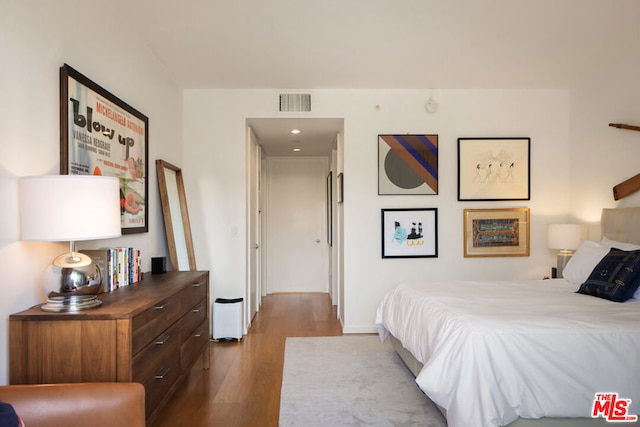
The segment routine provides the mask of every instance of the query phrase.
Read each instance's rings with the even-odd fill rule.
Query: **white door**
[[[261,150],[257,142],[254,134],[251,128],[247,128],[247,187],[248,201],[247,220],[248,224],[247,245],[248,283],[246,307],[249,309],[244,311],[246,316],[245,323],[246,328],[250,326],[254,316],[259,311],[260,303],[260,257],[261,253],[260,244],[260,213],[259,209],[260,191]]]
[[[271,292],[328,292],[328,250],[326,220],[326,177],[328,173],[328,158],[282,158],[267,158],[267,172],[269,183],[268,208],[268,257],[269,261],[268,288]]]

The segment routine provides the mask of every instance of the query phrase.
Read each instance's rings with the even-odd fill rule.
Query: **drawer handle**
[[[160,373],[155,375],[154,379],[160,380],[164,379],[166,375],[167,375],[170,370],[171,369],[167,367]]]
[[[202,336],[204,332],[202,331],[203,330],[199,331],[196,333],[194,335],[195,338],[198,338]]]
[[[162,310],[166,307],[163,305],[158,305],[160,306],[155,306],[154,309],[157,310]]]
[[[171,335],[166,335],[162,337],[161,337],[156,341],[155,342],[156,345],[164,345],[171,337]]]
[[[202,283],[194,283],[193,285],[194,287],[199,288]]]
[[[194,309],[193,308],[192,313],[199,313],[200,309]]]

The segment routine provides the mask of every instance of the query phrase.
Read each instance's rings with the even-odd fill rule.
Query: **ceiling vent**
[[[288,93],[284,94],[279,94],[279,112],[311,112],[311,94],[299,93]]]

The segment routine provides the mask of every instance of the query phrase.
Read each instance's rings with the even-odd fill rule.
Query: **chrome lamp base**
[[[99,307],[103,303],[94,295],[76,295],[74,296],[53,296],[48,298],[47,302],[41,306],[41,310],[49,312],[76,312]]]
[[[55,312],[74,312],[96,308],[103,303],[95,297],[103,290],[101,269],[88,255],[74,252],[73,247],[71,252],[57,257],[45,272],[44,283],[45,292],[48,298],[47,302],[41,306],[42,311]]]

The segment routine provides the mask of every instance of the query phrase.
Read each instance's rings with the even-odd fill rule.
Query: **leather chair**
[[[28,427],[111,427],[116,426],[145,427],[145,396],[144,387],[138,383],[128,382],[112,383],[78,383],[34,385],[18,385],[0,386],[0,401],[11,404],[24,423]]]

